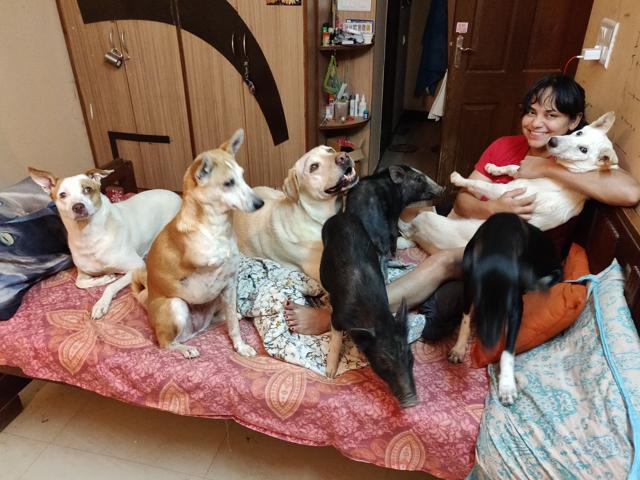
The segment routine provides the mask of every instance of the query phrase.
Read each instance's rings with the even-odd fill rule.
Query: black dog
[[[523,309],[523,294],[528,291],[548,289],[562,279],[562,266],[552,242],[538,229],[512,213],[499,213],[488,218],[481,226],[465,248],[463,260],[464,284],[464,305],[465,319],[461,328],[461,334],[470,312],[475,322],[478,337],[482,345],[489,349],[495,346],[506,328],[506,344],[500,360],[499,393],[501,401],[506,404],[512,404],[517,397],[514,370],[515,345],[520,326]]]
[[[357,346],[368,359],[373,369],[389,386],[403,407],[415,405],[417,401],[413,376],[413,356],[407,341],[407,309],[404,300],[395,317],[390,312],[383,273],[380,267],[382,258],[395,252],[395,244],[398,234],[397,223],[401,211],[408,203],[431,199],[442,193],[443,189],[421,172],[406,166],[394,166],[363,179],[347,194],[346,211],[331,218],[323,225],[322,235],[324,247],[320,268],[321,283],[329,294],[332,307],[332,321],[331,340],[327,362],[327,376],[334,377],[337,370],[342,339],[342,330],[348,331]]]

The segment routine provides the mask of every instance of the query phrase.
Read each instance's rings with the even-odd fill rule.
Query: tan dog
[[[181,198],[173,192],[158,189],[142,192],[124,201],[112,204],[107,197],[100,192],[100,180],[113,172],[109,170],[92,169],[83,174],[60,179],[50,173],[29,167],[30,175],[54,201],[68,233],[68,243],[77,272],[76,287],[84,289],[109,284],[92,309],[92,319],[100,318],[106,313],[113,297],[122,289],[130,284],[133,270],[145,265],[143,259],[160,230],[174,217],[181,205]],[[125,274],[116,280],[115,274]]]
[[[243,170],[236,162],[234,157],[243,141],[244,134],[242,128],[217,149],[201,153],[186,171],[183,183],[183,205],[177,215],[162,231],[152,246],[147,259],[147,267],[134,272],[133,290],[141,303],[146,307],[160,347],[179,350],[186,359],[199,356],[199,349],[181,344],[209,327],[215,313],[221,312],[227,322],[230,337],[236,351],[245,356],[255,355],[254,349],[242,341],[236,309],[236,278],[239,265],[239,255],[231,224],[231,211],[235,209],[252,212],[262,207],[263,202],[243,180]]]
[[[333,148],[326,146],[318,146],[303,155],[290,170],[283,186],[284,193],[268,187],[256,187],[255,191],[265,200],[265,206],[257,213],[250,215],[240,212],[234,212],[233,221],[240,251],[247,256],[267,258],[302,271],[310,277],[319,280],[319,268],[322,251],[321,229],[324,222],[338,211],[341,205],[339,199],[340,195],[357,183],[358,178],[355,172],[353,161],[344,153],[336,152]]]

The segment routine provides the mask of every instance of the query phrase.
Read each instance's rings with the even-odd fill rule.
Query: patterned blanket
[[[477,464],[469,478],[476,480],[503,478],[534,479],[546,478],[571,479],[609,479],[638,478],[638,473],[629,474],[634,452],[629,416],[629,406],[640,412],[640,341],[624,297],[624,277],[621,267],[615,262],[596,277],[597,287],[591,292],[587,304],[575,324],[564,333],[540,346],[517,356],[515,367],[519,396],[514,406],[506,407],[499,402],[497,390],[497,365],[489,366],[491,384],[476,450]],[[595,302],[597,296],[601,310],[604,332],[597,326]],[[623,390],[616,382],[611,365],[619,372]],[[613,363],[608,362],[603,345],[607,345]],[[625,403],[624,391],[629,404]]]
[[[225,325],[217,324],[190,342],[200,349],[201,357],[187,361],[178,352],[158,349],[145,313],[128,290],[120,292],[105,316],[96,322],[90,318],[91,306],[101,295],[103,287],[80,291],[74,284],[76,272],[72,268],[35,285],[25,296],[22,306],[10,320],[0,323],[0,364],[18,367],[30,376],[74,385],[129,403],[173,412],[177,414],[213,418],[230,418],[245,426],[281,439],[306,445],[333,446],[349,458],[395,469],[424,471],[445,479],[461,479],[470,471],[474,458],[474,448],[487,387],[486,371],[471,369],[468,361],[458,365],[450,364],[445,357],[455,338],[433,345],[421,342],[412,344],[415,360],[414,373],[420,405],[409,409],[401,410],[385,383],[368,368],[352,369],[332,380],[307,369],[267,356],[252,322],[241,320],[242,336],[259,352],[257,357],[246,358],[234,353]]]
[[[266,259],[243,257],[240,265],[238,284],[238,310],[243,316],[252,318],[261,337],[266,351],[273,357],[307,368],[319,374],[324,375],[328,350],[330,334],[316,335],[302,335],[290,332],[284,318],[284,302],[289,299],[298,304],[319,307],[327,307],[329,299],[319,283],[300,272]],[[368,365],[366,358],[360,353],[350,337],[345,335],[338,371],[338,375],[355,368],[361,368]],[[420,338],[425,322],[424,316],[420,314],[410,314],[408,319],[409,323],[408,339],[410,344]],[[415,267],[414,263],[405,263],[400,261],[394,263],[389,269],[389,277],[391,281]]]

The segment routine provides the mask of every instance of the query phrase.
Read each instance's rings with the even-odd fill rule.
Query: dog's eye
[[[316,162],[311,164],[309,170],[311,172],[313,172],[319,168],[319,163]]]
[[[588,152],[588,148],[583,146],[578,148],[580,149],[579,150],[584,154],[586,154]]]
[[[93,188],[87,186],[82,188],[84,189],[82,190],[84,194],[91,194],[93,192]]]
[[[232,179],[225,181],[223,185],[228,188],[229,187],[231,187],[235,185],[235,181],[232,177]]]
[[[576,131],[576,136],[582,136],[583,134],[583,132],[582,131],[578,131],[577,133]]]
[[[65,192],[60,192],[58,195],[59,198],[65,198],[67,195],[67,193]]]

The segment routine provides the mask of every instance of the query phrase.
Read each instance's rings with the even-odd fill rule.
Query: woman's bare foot
[[[310,335],[319,335],[329,331],[331,323],[331,315],[328,309],[310,307],[296,304],[288,299],[285,303],[285,320],[290,330],[295,333]]]

